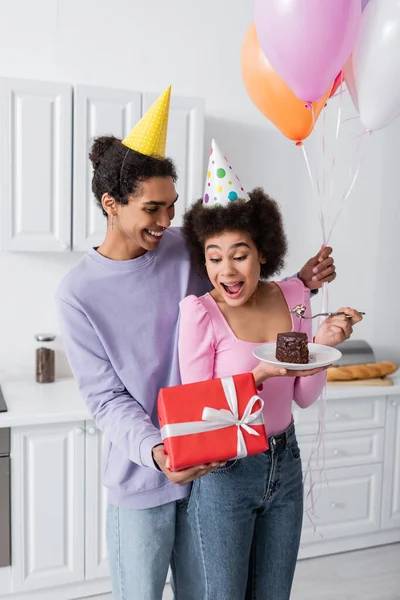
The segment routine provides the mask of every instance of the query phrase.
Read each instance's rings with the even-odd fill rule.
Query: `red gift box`
[[[161,389],[158,398],[158,415],[166,453],[169,457],[171,470],[175,471],[202,464],[218,461],[224,461],[260,453],[269,449],[262,412],[264,402],[257,395],[254,378],[251,372],[235,376]]]

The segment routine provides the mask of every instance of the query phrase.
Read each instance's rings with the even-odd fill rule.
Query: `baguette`
[[[389,361],[384,361],[375,363],[336,367],[330,367],[327,371],[327,381],[346,381],[362,379],[368,379],[384,377],[384,376],[392,374],[397,371],[398,367],[396,363]]]

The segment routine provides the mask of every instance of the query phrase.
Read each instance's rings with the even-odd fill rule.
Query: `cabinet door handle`
[[[334,456],[338,456],[339,455],[339,451],[336,447],[334,450],[333,448],[333,454]]]
[[[391,402],[391,406],[393,407],[397,407],[397,402],[396,400],[392,400]]]
[[[337,508],[337,503],[334,501],[332,501],[331,504],[331,508],[333,509]]]
[[[67,251],[70,250],[70,245],[69,243],[66,243],[62,244],[62,249],[63,251]]]
[[[75,430],[76,435],[82,435],[84,433],[84,429],[80,427],[77,427]]]
[[[340,413],[336,412],[334,415],[334,417],[337,421],[341,416]]]
[[[96,428],[92,426],[88,428],[87,432],[91,435],[95,435],[96,433]]]

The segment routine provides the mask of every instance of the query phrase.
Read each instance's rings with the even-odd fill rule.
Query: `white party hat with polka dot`
[[[170,104],[171,86],[169,86],[159,97],[153,104],[139,122],[135,126],[122,142],[126,146],[131,149],[146,155],[151,156],[165,157],[166,142]]]
[[[208,169],[203,200],[203,206],[212,207],[226,206],[235,201],[239,201],[246,202],[250,200],[241,183],[239,178],[233,170],[232,166],[228,160],[222,153],[213,138],[211,146]]]

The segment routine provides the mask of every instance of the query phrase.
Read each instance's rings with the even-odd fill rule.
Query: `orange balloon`
[[[249,96],[260,111],[289,139],[300,142],[309,136],[320,113],[324,107],[331,91],[332,85],[321,100],[312,103],[313,110],[307,108],[304,102],[298,98],[290,88],[271,66],[265,56],[259,44],[254,23],[249,28],[243,41],[241,57],[241,63],[242,77]]]

